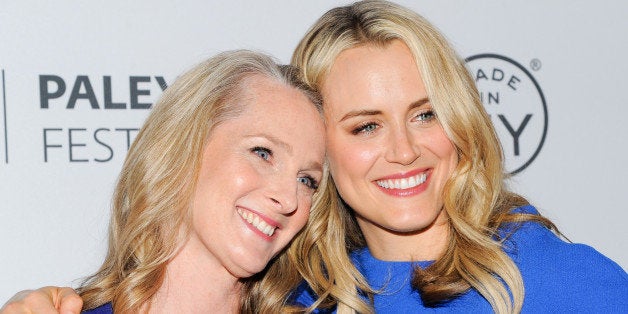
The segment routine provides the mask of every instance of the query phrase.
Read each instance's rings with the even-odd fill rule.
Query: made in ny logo
[[[543,146],[548,128],[548,117],[546,100],[540,87],[531,72],[519,63],[510,58],[501,55],[488,53],[475,55],[467,58],[466,60],[479,90],[481,99],[494,125],[503,147],[506,163],[506,170],[512,174],[517,174],[529,166],[539,154]],[[541,62],[537,59],[533,59],[530,63],[530,68],[534,71],[538,71],[541,67]]]

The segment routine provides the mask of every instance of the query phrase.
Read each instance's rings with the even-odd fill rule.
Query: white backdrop
[[[249,48],[270,53],[287,63],[293,49],[308,27],[327,9],[346,2],[328,1],[201,1],[64,1],[0,0],[0,61],[1,79],[0,119],[0,305],[18,290],[45,285],[76,285],[77,279],[94,272],[104,258],[110,194],[128,146],[149,110],[144,109],[161,95],[160,82],[170,84],[179,73],[212,54],[228,49]],[[446,34],[464,58],[489,53],[504,57],[479,58],[469,62],[502,137],[511,170],[530,163],[513,177],[511,187],[531,200],[547,216],[573,241],[589,244],[627,269],[628,263],[626,184],[627,176],[628,95],[625,91],[628,48],[626,36],[628,4],[619,0],[596,3],[592,1],[407,1],[397,1],[426,16]],[[519,153],[515,155],[514,137],[519,140]],[[505,120],[514,132],[507,132]]]

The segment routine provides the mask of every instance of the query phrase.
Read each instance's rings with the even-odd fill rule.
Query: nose
[[[399,128],[393,131],[392,131],[388,139],[388,145],[386,149],[385,158],[388,162],[406,165],[412,164],[421,154],[420,149],[416,142],[416,140],[411,132],[405,128]]]
[[[295,211],[298,205],[298,184],[296,176],[276,175],[273,181],[274,181],[269,188],[269,193],[268,197],[271,201],[276,211],[283,214],[289,214]]]

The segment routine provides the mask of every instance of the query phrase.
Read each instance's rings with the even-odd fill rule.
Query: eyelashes
[[[428,109],[428,110],[421,111],[416,115],[414,119],[416,119],[424,123],[426,123],[436,118],[436,114],[432,109]]]
[[[319,185],[318,186],[318,181],[311,176],[307,175],[304,176],[297,179],[300,183],[304,184],[304,185],[312,190],[317,190]]]
[[[377,123],[373,122],[367,122],[359,125],[350,131],[353,135],[357,135],[361,133],[371,133],[376,130],[379,126]]]
[[[269,161],[273,155],[273,153],[271,149],[259,146],[257,146],[253,148],[252,147],[251,152],[257,155],[261,158],[267,161]]]

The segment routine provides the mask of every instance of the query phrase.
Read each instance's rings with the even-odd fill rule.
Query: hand
[[[29,314],[33,313],[42,314],[80,314],[83,302],[79,295],[71,288],[67,287],[53,287],[49,286],[34,290],[27,290],[19,292],[10,299],[7,302],[0,310],[0,314]]]

